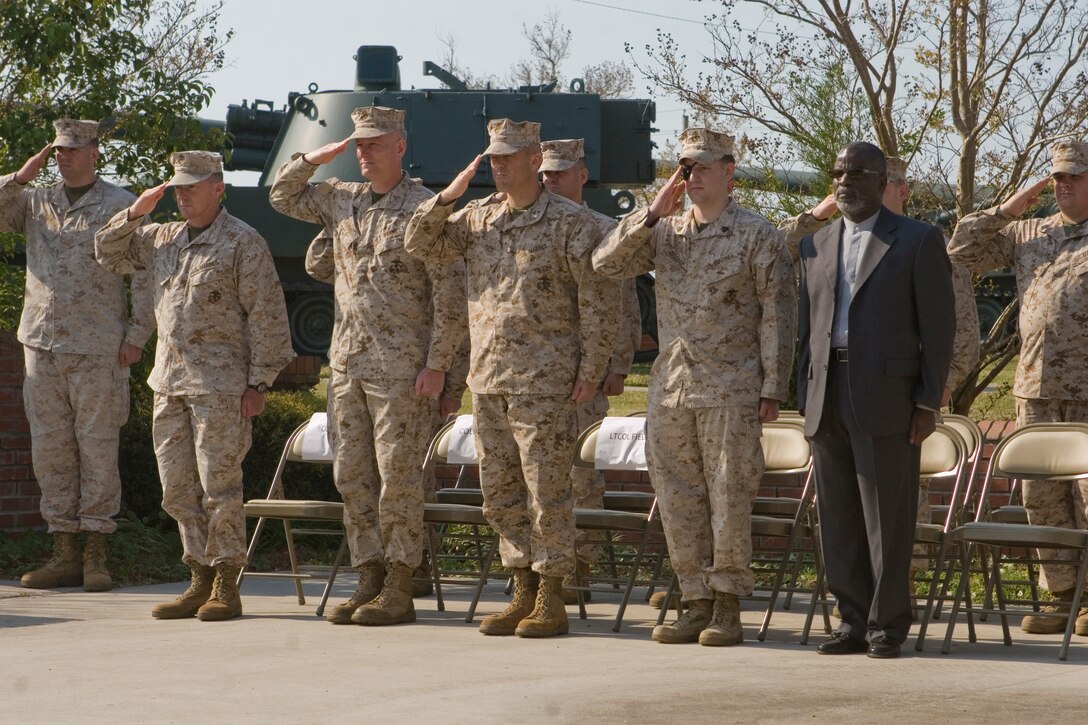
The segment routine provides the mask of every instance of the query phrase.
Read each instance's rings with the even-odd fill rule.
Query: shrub
[[[129,418],[121,433],[120,454],[120,470],[122,482],[122,510],[133,514],[140,520],[158,520],[161,509],[162,494],[152,440],[152,419],[154,394],[147,385],[146,380],[153,364],[152,354],[147,354],[133,367],[130,388],[131,403]],[[266,494],[285,442],[294,429],[316,412],[324,410],[325,400],[311,391],[272,391],[267,394],[265,410],[253,420],[253,443],[243,465],[244,498],[259,498]],[[331,480],[331,466],[295,465],[290,470],[290,495],[296,498],[339,499]]]

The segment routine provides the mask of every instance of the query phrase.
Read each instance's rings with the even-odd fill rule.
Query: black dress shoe
[[[867,653],[868,657],[875,658],[896,658],[900,656],[901,646],[899,642],[887,636],[880,636],[873,639],[870,644]]]
[[[818,646],[817,651],[820,654],[834,655],[847,654],[855,654],[865,652],[868,647],[865,642],[856,638],[845,632],[838,631],[831,634],[831,638]]]

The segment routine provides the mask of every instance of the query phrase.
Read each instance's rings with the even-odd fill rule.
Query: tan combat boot
[[[520,637],[537,638],[554,636],[568,633],[569,629],[568,618],[561,594],[563,577],[541,575],[534,610],[517,624],[515,634]]]
[[[698,641],[701,632],[710,624],[712,618],[714,599],[698,599],[686,603],[687,608],[675,623],[658,625],[653,630],[652,639],[657,642],[673,644],[678,643],[690,643]]]
[[[406,564],[394,564],[385,578],[384,586],[377,598],[359,607],[350,618],[352,623],[364,625],[379,626],[413,622],[417,619],[412,598],[412,583],[413,571]]]
[[[1079,636],[1088,636],[1088,607],[1082,607],[1079,612],[1075,625],[1074,633]]]
[[[360,571],[356,590],[352,595],[350,599],[332,608],[330,613],[326,617],[327,621],[336,624],[351,624],[353,614],[358,608],[374,599],[382,590],[385,573],[384,565],[379,561],[372,561],[363,565]]]
[[[1065,591],[1052,593],[1054,603],[1042,606],[1039,614],[1026,615],[1021,622],[1021,628],[1025,633],[1038,634],[1047,634],[1064,633],[1066,624],[1066,617],[1075,590],[1070,589]]]
[[[200,607],[207,602],[212,592],[215,570],[211,567],[193,563],[190,567],[192,572],[190,585],[187,590],[172,602],[155,605],[152,610],[152,617],[159,619],[172,619],[187,618],[195,616]]]
[[[83,568],[77,544],[77,534],[69,532],[54,532],[53,537],[53,552],[51,558],[45,565],[22,576],[21,585],[28,588],[47,589],[58,587],[80,586],[83,582]]]
[[[701,645],[708,646],[732,646],[743,642],[743,633],[740,618],[739,598],[736,594],[719,592],[715,592],[714,605],[710,622],[699,635],[698,640]]]
[[[85,542],[83,554],[83,591],[94,592],[109,591],[112,587],[112,582],[107,565],[107,534],[98,532],[86,532],[85,537]]]
[[[563,587],[561,594],[564,604],[568,605],[577,604],[577,593],[574,589],[570,588],[577,585],[575,575],[567,575],[563,580]],[[591,565],[587,562],[577,561],[577,582],[580,582],[581,586],[587,586],[587,579],[590,573]],[[583,602],[587,603],[591,601],[591,592],[587,589],[582,592]]]
[[[539,586],[539,575],[528,568],[513,569],[514,590],[511,602],[503,612],[485,617],[482,621],[478,631],[486,635],[503,636],[510,636],[514,635],[519,623],[533,611]]]
[[[223,621],[242,616],[242,606],[237,579],[240,569],[238,565],[221,563],[215,566],[216,573],[210,598],[197,611],[197,618],[202,621]]]
[[[655,609],[661,609],[665,601],[667,592],[664,590],[660,590],[653,593],[648,600],[648,605]],[[673,592],[673,605],[680,596],[678,592]]]

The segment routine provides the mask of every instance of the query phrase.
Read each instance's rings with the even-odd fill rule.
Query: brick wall
[[[23,407],[22,389],[23,377],[23,354],[21,345],[11,331],[0,331],[0,530],[9,533],[45,526],[39,511],[40,490],[32,473],[29,430]]]

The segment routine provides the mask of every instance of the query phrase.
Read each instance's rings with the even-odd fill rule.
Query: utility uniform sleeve
[[[1013,265],[1015,239],[1011,226],[1015,218],[1001,212],[998,206],[990,209],[965,216],[957,225],[948,246],[948,255],[952,263],[962,265],[972,272],[977,274]]]
[[[763,372],[763,383],[759,397],[785,402],[788,396],[795,341],[797,303],[794,267],[785,243],[779,234],[770,231],[757,247],[754,272],[756,293],[762,310],[760,329],[760,355]]]
[[[262,239],[258,243],[248,244],[242,249],[238,260],[237,277],[239,301],[246,314],[246,321],[249,328],[250,356],[248,374],[248,385],[254,387],[260,384],[271,385],[281,371],[295,356],[292,348],[282,288],[266,243]]]
[[[641,209],[624,218],[604,239],[592,253],[592,265],[597,274],[607,277],[620,278],[634,277],[653,269],[658,241],[668,227],[669,219],[660,219],[653,228],[646,228],[645,223],[649,209]]]
[[[452,204],[440,205],[437,195],[421,203],[412,216],[406,228],[404,245],[408,253],[426,262],[448,262],[459,257],[463,257],[469,241],[469,232],[464,220],[467,209],[454,213]]]
[[[0,176],[0,231],[23,233],[25,229],[26,212],[28,201],[27,186],[18,183],[15,179],[15,173]]]
[[[608,278],[595,273],[592,262],[592,252],[600,243],[602,228],[588,215],[580,223],[573,237],[567,241],[567,265],[578,286],[579,334],[581,350],[577,380],[589,382],[595,385],[604,378],[618,334],[623,285],[617,280]]]
[[[144,224],[146,217],[134,220],[127,220],[128,209],[124,209],[112,217],[95,235],[95,256],[97,261],[108,270],[117,274],[133,274],[139,271],[151,270],[151,260],[153,248],[154,233],[159,224]]]

